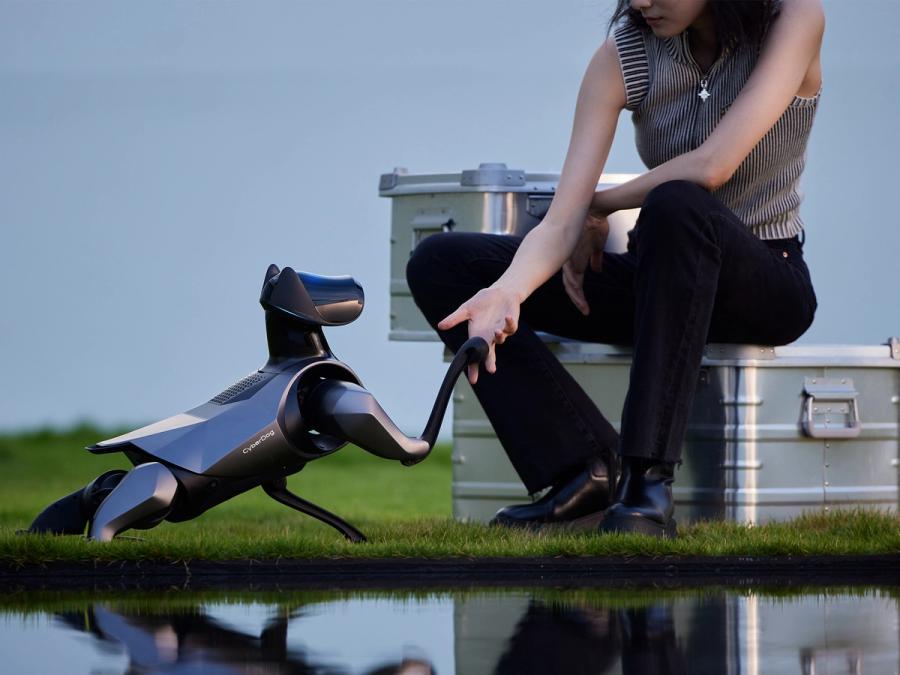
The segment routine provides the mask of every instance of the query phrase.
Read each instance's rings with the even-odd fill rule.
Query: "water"
[[[661,673],[781,674],[900,674],[900,595],[895,588],[855,588],[793,592],[710,589],[664,590],[494,590],[370,593],[310,592],[211,593],[177,591],[149,594],[26,593],[0,597],[0,648],[4,673],[347,673],[367,675],[445,673],[613,673],[649,675]]]

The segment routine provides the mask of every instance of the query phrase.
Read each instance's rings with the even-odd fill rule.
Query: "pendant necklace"
[[[702,78],[700,81],[701,90],[698,95],[704,103],[711,95],[707,89],[708,85],[708,79]]]

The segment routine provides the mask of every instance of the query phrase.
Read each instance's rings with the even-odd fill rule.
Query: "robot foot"
[[[113,470],[102,474],[86,486],[64,497],[45,508],[36,518],[28,529],[28,533],[47,533],[52,534],[83,535],[88,524],[93,517],[99,506],[126,474],[125,470]]]
[[[124,476],[118,484],[102,502],[94,515],[89,532],[89,538],[100,541],[109,541],[118,534],[129,528],[153,526],[164,518],[170,511],[178,489],[178,482],[170,470],[158,462],[149,462],[138,466]]]
[[[261,486],[268,495],[280,503],[299,511],[325,523],[338,530],[349,540],[355,543],[365,542],[366,538],[360,531],[336,515],[312,503],[301,498],[287,490],[285,477],[265,483]]]
[[[83,487],[51,504],[42,511],[34,520],[28,530],[29,533],[70,534],[83,534],[90,518],[90,514],[85,514],[82,505]]]

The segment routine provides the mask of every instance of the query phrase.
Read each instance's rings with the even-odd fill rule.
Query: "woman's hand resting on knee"
[[[469,321],[468,330],[469,337],[481,336],[489,344],[489,354],[485,361],[485,367],[490,374],[496,372],[495,346],[501,344],[517,330],[520,308],[520,299],[515,293],[500,287],[490,287],[479,291],[455,311],[438,323],[438,330],[448,330],[465,321]],[[473,386],[478,380],[478,364],[470,364],[468,368],[468,379]]]
[[[596,272],[601,271],[603,251],[609,232],[609,225],[605,215],[595,212],[590,212],[586,220],[580,239],[572,255],[564,264],[562,268],[563,283],[568,296],[581,313],[588,316],[590,309],[583,292],[584,273],[588,265]]]

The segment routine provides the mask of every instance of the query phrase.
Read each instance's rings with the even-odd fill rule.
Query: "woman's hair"
[[[733,48],[741,44],[752,44],[757,45],[761,43],[772,21],[777,15],[780,9],[780,0],[709,0],[716,27],[717,34],[723,47]],[[639,10],[631,9],[629,0],[618,0],[617,5],[609,24],[610,31],[618,22],[629,23],[644,31],[650,31]]]

